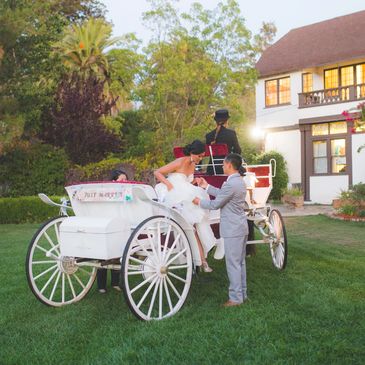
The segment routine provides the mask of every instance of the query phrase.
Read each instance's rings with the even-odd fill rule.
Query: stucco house
[[[365,143],[365,131],[361,128],[354,128],[354,122],[348,122],[342,112],[356,106],[365,99],[365,10],[291,30],[263,53],[256,65],[259,77],[256,89],[256,126],[265,131],[265,151],[275,150],[283,154],[287,162],[290,183],[301,187],[305,193],[305,199],[314,203],[330,204],[339,193],[354,184],[365,181],[365,149],[358,154],[357,149]],[[354,112],[351,116],[358,117],[359,113]]]

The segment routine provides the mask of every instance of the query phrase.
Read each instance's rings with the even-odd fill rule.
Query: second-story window
[[[303,73],[302,76],[302,92],[304,93],[313,91],[313,74],[311,73]]]
[[[325,79],[325,89],[339,88],[338,87],[339,85],[338,68],[333,69],[325,70],[325,75],[324,73]]]
[[[281,105],[290,103],[290,77],[281,78],[272,80],[265,81],[265,102],[266,106],[270,106]]]

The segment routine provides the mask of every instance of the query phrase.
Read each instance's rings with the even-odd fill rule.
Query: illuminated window
[[[313,151],[314,169],[314,173],[318,174],[321,173],[327,173],[328,170],[327,165],[327,141],[325,140],[323,141],[314,141],[313,144]]]
[[[332,173],[335,173],[346,172],[346,143],[345,139],[335,139],[331,140],[331,157]]]
[[[302,92],[304,92],[304,93],[313,91],[313,74],[311,73],[306,73],[302,74]]]
[[[266,105],[268,106],[275,105],[278,103],[277,100],[277,80],[269,80],[271,81],[266,81],[265,86],[265,97]]]
[[[325,70],[325,89],[329,89],[336,88],[339,86],[338,74],[338,70],[337,68],[335,69]]]
[[[277,105],[286,104],[290,103],[290,77],[285,77],[287,78],[282,78],[273,80],[265,81],[265,100],[266,106],[270,106]]]
[[[313,136],[317,136],[328,135],[328,123],[324,123],[320,124],[313,124],[312,127],[312,134]]]
[[[356,66],[356,83],[359,84],[365,84],[365,64],[361,64]]]
[[[279,104],[283,104],[290,103],[290,77],[286,78],[279,79]]]
[[[334,123],[330,123],[330,134],[336,134],[347,133],[347,122],[332,122]]]
[[[346,86],[353,85],[354,83],[354,70],[353,66],[349,66],[347,67],[343,67],[339,70],[341,70],[341,86]]]

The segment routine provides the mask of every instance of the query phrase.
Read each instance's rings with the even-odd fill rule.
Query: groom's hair
[[[230,153],[225,157],[225,161],[231,163],[233,168],[238,171],[241,176],[242,176],[245,174],[246,170],[242,165],[243,161],[241,156],[238,154],[234,153]]]

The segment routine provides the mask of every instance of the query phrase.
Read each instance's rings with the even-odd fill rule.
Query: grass
[[[283,272],[278,272],[272,267],[267,247],[259,247],[257,256],[248,259],[248,285],[251,302],[245,306],[234,308],[220,308],[227,296],[227,281],[223,261],[210,260],[215,271],[211,274],[202,274],[195,278],[186,304],[178,314],[170,319],[159,322],[140,322],[130,312],[120,293],[111,290],[105,295],[100,295],[94,286],[88,296],[79,303],[62,308],[47,307],[36,300],[28,288],[24,268],[27,246],[38,225],[0,225],[0,364],[363,364],[365,357],[365,224],[337,221],[323,216],[286,219],[289,242],[289,259],[287,269]]]

